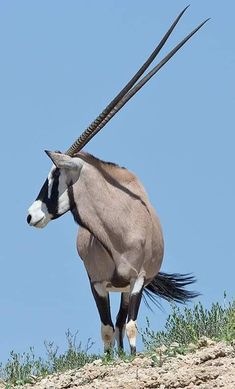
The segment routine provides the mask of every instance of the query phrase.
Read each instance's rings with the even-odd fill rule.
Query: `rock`
[[[150,358],[144,357],[137,357],[132,361],[132,365],[136,366],[147,367],[152,366],[152,360]]]
[[[191,342],[188,346],[188,351],[190,352],[192,352],[196,351],[197,347],[198,348],[196,344],[192,343]]]
[[[180,346],[178,342],[172,342],[170,346],[172,348],[179,348]]]
[[[92,365],[98,366],[96,365],[102,365],[102,359],[96,359],[98,360],[94,360],[92,363]]]
[[[156,348],[156,353],[160,354],[164,354],[168,349],[165,345],[161,345],[163,346]]]
[[[216,342],[211,339],[206,337],[207,336],[203,336],[199,339],[198,344],[199,349],[201,347],[206,347],[211,346],[216,344]]]

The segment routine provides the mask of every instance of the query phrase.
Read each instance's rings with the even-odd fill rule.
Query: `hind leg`
[[[110,307],[109,295],[106,289],[102,283],[96,283],[92,284],[91,282],[91,289],[97,306],[100,317],[101,323],[101,334],[104,345],[104,352],[108,352],[109,353],[111,352],[114,345],[115,337],[114,327],[112,321]]]
[[[129,292],[123,292],[121,295],[121,299],[119,311],[116,319],[115,332],[115,337],[117,342],[118,350],[119,352],[124,350],[123,349],[123,341],[125,330],[125,326],[128,313],[129,301]]]
[[[144,286],[144,278],[145,277],[141,276],[131,282],[131,288],[129,304],[128,311],[128,318],[126,326],[126,331],[130,346],[132,356],[136,354],[136,344],[137,330],[136,321],[138,313]]]

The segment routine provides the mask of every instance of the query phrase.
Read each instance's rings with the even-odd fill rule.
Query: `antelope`
[[[195,291],[188,291],[185,287],[195,281],[194,277],[188,274],[168,274],[160,271],[163,258],[164,246],[163,235],[159,219],[150,202],[143,186],[135,175],[126,169],[112,163],[103,161],[81,150],[108,122],[177,52],[209,19],[205,20],[190,33],[177,45],[154,67],[144,76],[145,72],[165,44],[177,24],[188,7],[186,7],[175,20],[147,60],[127,84],[71,146],[65,153],[44,150],[53,163],[52,167],[45,182],[40,191],[38,196],[28,210],[27,223],[37,228],[43,228],[51,221],[70,211],[79,227],[77,239],[77,247],[78,253],[83,262],[89,278],[91,290],[97,306],[101,322],[101,335],[104,346],[104,352],[112,351],[116,339],[118,350],[123,351],[123,341],[125,332],[129,342],[131,354],[136,355],[137,317],[142,295],[144,294],[156,303],[159,296],[169,301],[184,302],[198,295]],[[115,326],[112,321],[110,309],[109,292],[121,292],[121,300]]]

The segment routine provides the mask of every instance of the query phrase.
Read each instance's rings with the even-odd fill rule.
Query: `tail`
[[[168,301],[173,301],[181,303],[184,303],[200,295],[199,293],[193,291],[189,291],[185,289],[186,286],[192,284],[197,280],[189,274],[177,274],[179,273],[170,274],[159,272],[155,277],[149,284],[145,286],[144,291],[144,299],[149,308],[146,298],[147,297],[155,304],[159,306],[158,298],[160,297],[165,299]]]

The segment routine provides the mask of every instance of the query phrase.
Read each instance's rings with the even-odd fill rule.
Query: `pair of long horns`
[[[126,85],[93,122],[89,126],[70,147],[65,154],[72,156],[77,153],[97,134],[118,111],[153,77],[174,55],[209,19],[207,19],[203,22],[190,33],[176,46],[148,73],[141,79],[140,78],[153,61],[164,45],[177,24],[189,6],[187,6],[179,15],[175,20],[160,42],[147,60],[132,78]],[[140,79],[140,80],[136,85],[136,83]]]

